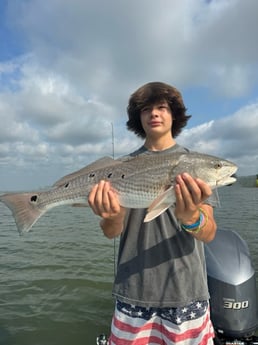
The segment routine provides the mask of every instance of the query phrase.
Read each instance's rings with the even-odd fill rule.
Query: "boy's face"
[[[166,134],[171,133],[172,124],[173,124],[172,114],[169,106],[166,101],[162,101],[144,107],[141,111],[140,117],[141,119],[141,123],[146,134],[146,137],[155,135],[161,136]]]

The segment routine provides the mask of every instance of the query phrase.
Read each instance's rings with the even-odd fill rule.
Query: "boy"
[[[89,204],[95,213],[101,217],[100,225],[105,235],[110,238],[120,235],[117,273],[115,279],[113,293],[116,299],[116,306],[112,322],[111,335],[109,341],[110,345],[162,344],[199,345],[213,344],[214,333],[209,314],[208,293],[203,243],[213,240],[216,230],[216,225],[213,215],[211,189],[203,180],[193,178],[188,174],[183,172],[175,178],[176,205],[174,209],[170,208],[160,216],[148,223],[143,222],[146,210],[142,209],[125,209],[120,206],[116,194],[108,182],[102,181],[93,188],[89,196]],[[180,92],[172,86],[158,82],[153,82],[142,86],[131,95],[127,109],[128,115],[127,128],[144,139],[144,145],[130,155],[134,156],[144,154],[162,154],[166,152],[184,152],[188,150],[177,144],[175,139],[189,120]]]

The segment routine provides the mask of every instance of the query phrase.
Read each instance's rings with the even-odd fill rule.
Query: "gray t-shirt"
[[[200,301],[209,299],[203,243],[197,240],[189,233],[181,229],[174,215],[172,207],[155,219],[147,223],[142,222],[146,213],[146,209],[129,209],[126,217],[124,230],[121,235],[118,257],[118,267],[113,289],[113,295],[121,301],[127,303],[145,307],[176,307],[185,306],[194,301]],[[131,154],[133,155],[146,154],[161,154],[165,152],[185,152],[189,150],[177,145],[165,151],[149,152],[143,147]]]

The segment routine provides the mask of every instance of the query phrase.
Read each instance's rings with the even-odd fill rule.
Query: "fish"
[[[199,178],[206,182],[213,189],[234,183],[237,179],[231,176],[237,171],[237,166],[232,162],[215,156],[191,151],[187,152],[159,152],[159,154],[151,154],[147,153],[135,156],[127,156],[116,159],[109,157],[104,157],[74,172],[63,177],[54,183],[52,187],[43,190],[28,192],[8,193],[0,195],[0,200],[11,210],[20,234],[28,232],[40,217],[46,212],[54,207],[66,204],[80,206],[84,205],[88,206],[88,196],[93,186],[102,180],[110,181],[112,189],[116,192],[120,205],[126,208],[142,208],[146,209],[145,223],[151,221],[167,210],[171,206],[175,206],[176,199],[174,191],[175,179],[177,175],[187,171],[193,178]]]

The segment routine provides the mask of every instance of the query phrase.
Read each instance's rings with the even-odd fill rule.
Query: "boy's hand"
[[[93,187],[88,197],[88,202],[94,213],[104,219],[111,219],[116,217],[120,214],[121,210],[120,204],[119,204],[117,196],[114,190],[112,190],[110,183],[105,181],[101,181]]]
[[[209,197],[211,196],[212,192],[210,186],[206,184],[203,180],[199,179],[195,179],[188,174],[184,173],[176,176],[176,183],[175,187],[176,201],[175,216],[184,224],[189,224],[194,223],[198,220],[199,216],[199,211],[198,209],[203,202]]]

